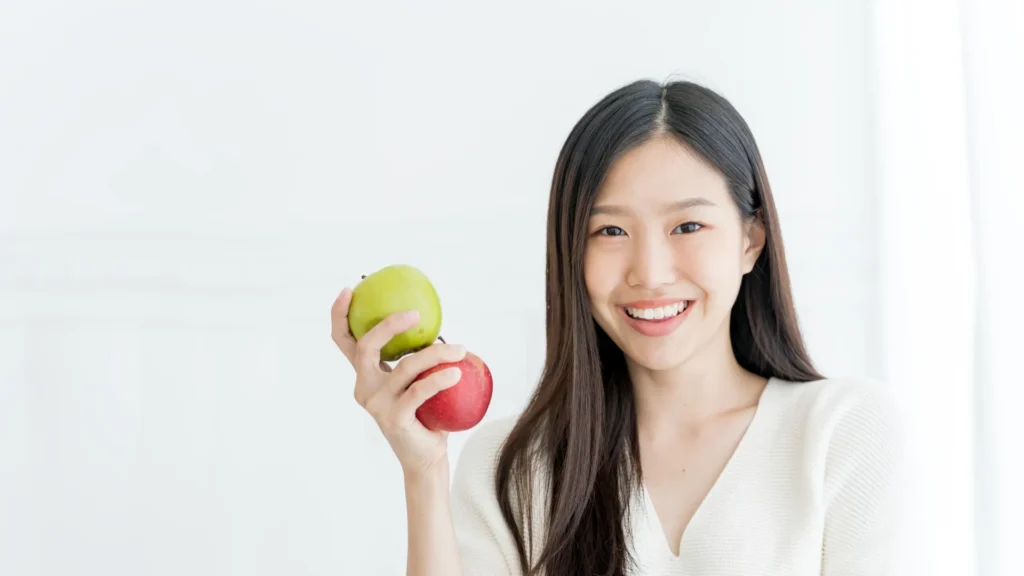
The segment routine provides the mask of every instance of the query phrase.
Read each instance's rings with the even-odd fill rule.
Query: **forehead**
[[[663,205],[671,202],[700,197],[719,205],[728,200],[728,186],[722,175],[688,147],[668,136],[652,139],[622,155],[611,167],[598,193],[596,204],[612,204],[640,209],[650,205]]]

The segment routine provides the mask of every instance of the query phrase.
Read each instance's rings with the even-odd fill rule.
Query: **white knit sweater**
[[[686,528],[678,558],[672,554],[648,497],[639,498],[632,506],[633,550],[642,567],[637,574],[657,576],[773,576],[874,576],[896,574],[898,511],[897,446],[901,445],[901,421],[890,397],[872,382],[830,379],[811,383],[795,383],[772,379],[763,393],[753,420],[730,461]],[[488,421],[472,433],[459,458],[452,482],[452,512],[465,576],[520,575],[515,545],[499,510],[493,486],[495,457],[514,420],[510,418]],[[544,505],[534,501],[534,517],[540,529],[533,541],[539,546],[543,539]]]

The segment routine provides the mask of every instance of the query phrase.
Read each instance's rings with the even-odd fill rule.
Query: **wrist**
[[[449,480],[449,464],[447,458],[445,457],[430,465],[425,467],[413,469],[403,469],[404,480],[407,486],[433,486],[442,485],[447,488]]]

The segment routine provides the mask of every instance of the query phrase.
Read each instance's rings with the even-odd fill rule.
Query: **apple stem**
[[[366,275],[362,275],[361,278],[361,279],[365,279],[367,277]]]
[[[446,343],[442,336],[440,335],[439,334],[438,338],[443,344],[447,344]]]

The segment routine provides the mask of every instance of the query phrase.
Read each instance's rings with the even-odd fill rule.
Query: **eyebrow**
[[[701,197],[696,197],[668,204],[662,207],[662,211],[668,212],[684,210],[696,206],[716,206],[713,202]],[[591,211],[591,215],[605,214],[612,215],[626,215],[627,211],[625,208],[613,205],[596,205]]]

